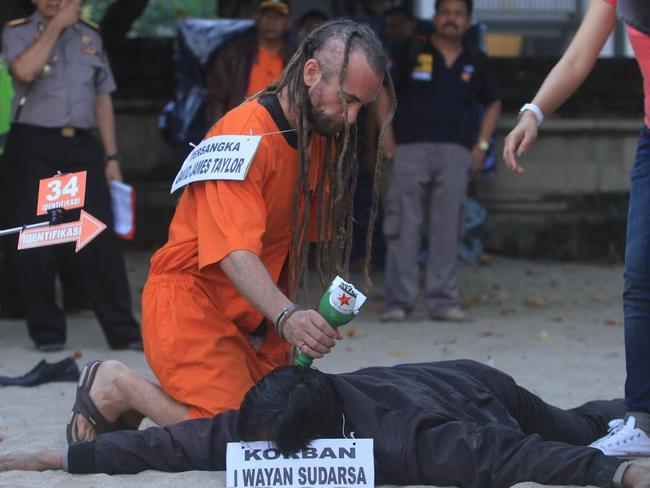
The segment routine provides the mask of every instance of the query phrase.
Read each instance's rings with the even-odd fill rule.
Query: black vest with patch
[[[617,15],[623,22],[641,32],[650,36],[650,1],[646,0],[617,0]]]

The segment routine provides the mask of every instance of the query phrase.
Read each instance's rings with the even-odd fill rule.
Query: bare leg
[[[188,416],[188,407],[177,402],[163,391],[160,387],[141,375],[131,370],[119,361],[110,360],[102,363],[98,368],[94,381],[90,390],[90,397],[103,415],[109,422],[114,422],[127,411],[132,419],[132,411],[138,412],[139,418],[146,416],[162,427],[187,420]],[[78,438],[84,440],[93,439],[96,435],[91,425],[80,415],[77,421],[77,430]]]

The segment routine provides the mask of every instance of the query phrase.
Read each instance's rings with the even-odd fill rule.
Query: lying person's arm
[[[624,460],[606,456],[596,449],[559,442],[545,441],[538,435],[526,435],[514,429],[500,425],[480,426],[476,424],[456,421],[421,430],[417,436],[416,444],[417,468],[421,482],[441,486],[457,486],[463,488],[486,486],[512,486],[520,482],[529,481],[547,485],[591,485],[609,488],[615,487],[613,481],[616,475],[624,488],[633,488],[649,470],[635,464],[628,478],[622,480],[624,467],[618,470]]]
[[[149,469],[172,472],[199,470],[225,470],[226,448],[227,443],[236,441],[236,431],[237,411],[228,411],[209,419],[200,419],[190,420],[164,428],[152,428],[140,431],[120,431],[101,435],[92,441],[69,446],[66,469],[72,473],[134,474]]]
[[[32,453],[12,453],[0,455],[0,472],[12,470],[36,471],[55,470],[63,469],[64,465],[63,460],[64,460],[65,450],[55,449]]]
[[[156,427],[140,431],[120,431],[103,434],[92,441],[75,444],[63,450],[49,450],[36,453],[16,453],[0,455],[0,471],[17,470],[40,471],[55,469],[63,469],[72,473],[135,474],[149,469],[172,472],[199,470],[225,470],[226,448],[227,443],[237,441],[235,436],[238,411],[228,411],[209,419],[190,420],[164,428]]]

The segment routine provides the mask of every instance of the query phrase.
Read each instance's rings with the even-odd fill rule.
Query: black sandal
[[[120,419],[115,422],[110,422],[105,419],[92,400],[90,396],[90,390],[98,368],[102,361],[97,360],[89,362],[85,365],[81,372],[77,388],[76,397],[66,429],[67,441],[69,445],[80,442],[84,442],[77,437],[77,432],[76,425],[79,415],[83,416],[93,427],[97,435],[109,432],[124,430],[136,430],[136,427],[127,424]]]

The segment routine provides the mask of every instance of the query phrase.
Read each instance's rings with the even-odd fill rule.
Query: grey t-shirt
[[[44,127],[57,127],[68,126],[85,129],[95,127],[94,111],[96,96],[114,91],[116,86],[103,46],[99,31],[83,21],[79,21],[62,31],[40,76],[31,83],[23,83],[14,79],[15,95],[12,108],[12,121]],[[2,55],[9,64],[34,43],[46,26],[46,22],[38,12],[21,22],[8,23],[3,30],[2,43]],[[16,121],[16,113],[20,100],[26,95],[27,99]]]

